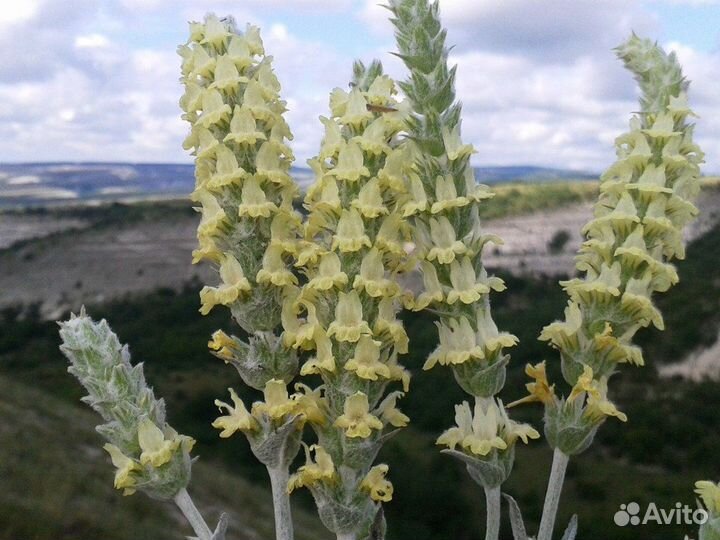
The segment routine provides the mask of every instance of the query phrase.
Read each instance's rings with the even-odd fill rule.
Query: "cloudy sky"
[[[386,11],[377,6],[380,0],[18,0],[0,5],[0,162],[50,161],[191,162],[180,145],[187,128],[179,118],[179,60],[174,49],[186,39],[187,20],[199,20],[208,11],[261,25],[268,52],[273,55],[290,111],[287,117],[295,134],[294,148],[301,164],[315,153],[319,138],[317,117],[326,112],[328,92],[335,86],[346,87],[352,60],[381,58],[391,76],[404,77],[403,66],[389,54],[394,46]],[[458,65],[458,93],[464,104],[464,135],[478,148],[475,165],[535,165],[600,171],[612,162],[612,139],[624,129],[630,112],[637,109],[635,84],[610,51],[633,30],[676,51],[691,81],[691,103],[701,116],[696,134],[707,155],[706,172],[720,171],[720,0],[439,0],[454,51],[450,60]]]

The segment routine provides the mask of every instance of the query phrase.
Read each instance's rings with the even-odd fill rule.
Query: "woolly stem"
[[[552,467],[547,489],[541,521],[538,536],[538,540],[551,540],[555,522],[569,457],[560,450],[556,448],[554,452]]]
[[[174,501],[192,527],[199,540],[212,540],[213,533],[207,524],[192,500],[187,490],[183,488],[175,496]]]
[[[487,518],[486,533],[485,540],[498,540],[500,528],[501,508],[501,490],[499,485],[498,487],[485,488]]]
[[[354,533],[339,533],[337,536],[337,540],[356,540],[356,537]]]
[[[289,474],[288,467],[281,465],[275,468],[267,467],[270,479],[273,498],[276,538],[278,540],[292,540],[294,535],[292,517],[289,496],[287,489]]]

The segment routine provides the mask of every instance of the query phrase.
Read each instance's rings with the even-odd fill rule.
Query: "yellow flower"
[[[588,392],[584,415],[591,420],[597,422],[601,421],[610,416],[616,417],[623,422],[627,422],[627,416],[616,408],[614,404],[607,399],[607,377],[602,377],[599,381],[595,381],[594,387],[593,391]]]
[[[340,288],[348,283],[348,277],[346,273],[341,270],[341,261],[335,252],[327,252],[320,256],[320,261],[317,272],[310,280],[307,285],[310,289],[314,289],[324,291],[334,288]]]
[[[216,59],[210,56],[206,50],[200,45],[193,44],[193,49],[190,63],[193,67],[190,78],[192,79],[198,76],[210,78],[215,67]]]
[[[467,252],[467,248],[463,242],[457,240],[455,231],[449,220],[446,217],[442,216],[437,219],[430,219],[430,234],[433,246],[429,251],[427,255],[427,260],[432,261],[437,259],[440,264],[449,264],[455,259],[456,255],[460,255]]]
[[[339,152],[338,161],[336,167],[326,173],[334,176],[339,180],[345,180],[349,182],[353,182],[357,181],[361,178],[370,176],[370,171],[364,164],[364,159],[362,151],[358,145],[352,141],[346,144],[343,144]]]
[[[236,183],[247,175],[247,172],[239,166],[236,158],[233,152],[224,145],[220,145],[216,150],[216,171],[211,177],[207,185],[208,188],[215,189]]]
[[[410,372],[398,363],[397,358],[397,352],[392,352],[387,363],[390,373],[390,380],[395,381],[399,381],[402,383],[403,391],[408,393],[410,384],[411,376]]]
[[[432,204],[431,213],[436,214],[445,210],[461,207],[468,205],[471,201],[466,197],[462,196],[458,196],[454,180],[451,175],[437,176],[435,186],[436,202]]]
[[[383,220],[375,238],[375,246],[379,249],[392,254],[403,256],[407,255],[405,248],[405,243],[402,238],[402,235],[405,231],[407,226],[401,219],[397,213],[392,213]]]
[[[419,311],[425,308],[434,302],[441,302],[444,298],[443,290],[438,278],[436,269],[432,263],[425,261],[421,261],[420,265],[424,284],[423,290],[411,306],[414,311]]]
[[[707,510],[714,515],[720,514],[720,486],[714,482],[708,481],[697,481],[695,484],[695,492],[701,499]]]
[[[253,115],[255,119],[261,120],[267,122],[271,122],[275,121],[276,114],[269,108],[262,88],[260,84],[254,80],[250,80],[246,87],[242,101],[243,107],[247,107]]]
[[[361,149],[370,154],[376,155],[387,154],[391,152],[391,148],[386,141],[388,137],[386,133],[387,125],[384,118],[380,116],[364,129],[361,135],[355,136],[351,140],[359,145]]]
[[[428,202],[426,192],[421,180],[417,174],[413,174],[410,179],[410,191],[407,196],[407,200],[402,208],[403,217],[408,217],[427,210],[428,206]]]
[[[348,93],[343,90],[339,88],[336,88],[331,91],[329,98],[329,107],[331,111],[333,117],[339,117],[345,114],[349,97]]]
[[[292,180],[287,172],[281,165],[280,158],[276,149],[270,142],[263,143],[258,151],[255,162],[256,166],[256,174],[258,178],[265,178],[276,184],[284,185],[292,184]]]
[[[388,367],[380,361],[380,348],[381,342],[377,341],[366,335],[361,336],[355,349],[354,356],[347,361],[344,368],[349,371],[353,371],[360,378],[376,381],[379,376],[387,379],[390,378],[390,372]]]
[[[200,126],[194,126],[191,133],[191,138],[195,133],[197,143],[193,145],[197,147],[196,156],[199,160],[213,158],[217,150],[221,145],[220,141],[207,129]]]
[[[314,211],[328,211],[338,215],[342,209],[342,203],[340,199],[340,192],[336,181],[331,177],[326,177],[321,182],[319,198],[310,205],[310,208]]]
[[[355,127],[362,127],[373,118],[373,114],[367,109],[367,102],[361,91],[357,88],[354,88],[350,91],[343,115],[338,120],[343,124]]]
[[[546,367],[545,360],[535,365],[527,364],[525,371],[527,375],[536,381],[525,385],[530,395],[514,402],[508,405],[508,408],[524,403],[535,402],[542,402],[545,406],[555,403],[555,399],[554,386],[549,385],[546,373]]]
[[[205,19],[205,22],[203,30],[203,39],[199,42],[202,44],[207,44],[218,49],[225,44],[226,38],[232,35],[228,29],[226,23],[222,21],[216,16],[212,14],[208,14]]]
[[[439,343],[438,347],[431,353],[423,366],[423,370],[430,370],[437,362],[441,365],[451,365],[460,364],[471,360],[484,358],[484,353],[481,347],[477,345],[475,332],[466,318],[454,319],[450,318],[447,322],[435,323],[438,327]]]
[[[150,420],[145,417],[140,423],[138,429],[138,439],[139,445],[142,451],[140,457],[140,464],[145,465],[150,464],[154,467],[159,467],[169,462],[181,442],[177,437],[166,441],[163,431]]]
[[[579,376],[575,384],[572,389],[567,401],[570,402],[574,401],[577,397],[586,393],[594,393],[597,395],[598,391],[593,378],[594,373],[590,366],[585,365],[583,369],[583,373]]]
[[[309,448],[305,445],[306,464],[300,467],[296,473],[289,478],[287,491],[290,493],[298,488],[311,486],[319,482],[331,484],[335,482],[337,477],[333,461],[330,455],[320,445],[312,445]],[[315,460],[311,459],[310,452],[315,451]]]
[[[376,335],[380,335],[385,332],[389,334],[398,353],[403,354],[408,352],[409,339],[405,330],[402,322],[396,318],[395,302],[392,298],[386,297],[380,300],[378,307],[378,313],[373,330]]]
[[[524,444],[528,444],[529,439],[540,439],[540,433],[528,424],[516,422],[510,419],[504,406],[501,400],[498,400],[499,423],[501,430],[501,438],[507,443],[508,447],[512,446],[516,442],[518,438],[522,440]]]
[[[365,227],[361,216],[355,208],[348,209],[344,209],[338,222],[336,232],[333,236],[332,249],[338,249],[342,252],[354,252],[359,250],[363,247],[371,247],[371,242],[365,231]]]
[[[642,131],[649,136],[655,139],[661,138],[659,139],[669,138],[676,135],[682,135],[681,132],[674,131],[674,121],[672,115],[666,112],[662,112],[656,116],[651,127],[647,129],[643,129]]]
[[[336,368],[335,360],[332,349],[332,343],[323,329],[318,326],[315,330],[313,337],[316,350],[316,355],[303,364],[300,373],[303,376],[314,374],[321,374],[323,371],[328,372],[334,372]]]
[[[360,266],[360,272],[355,278],[353,284],[353,288],[365,291],[370,297],[391,296],[396,295],[399,291],[399,286],[396,281],[385,278],[385,269],[383,264],[382,255],[376,248],[372,248],[364,257]]]
[[[223,102],[223,98],[219,91],[212,89],[206,89],[202,95],[202,115],[197,119],[197,124],[208,129],[215,125],[226,121],[231,116],[232,111],[229,105]]]
[[[451,305],[458,300],[465,304],[471,304],[478,301],[483,295],[489,293],[490,289],[486,284],[477,282],[476,277],[475,270],[469,257],[463,257],[460,263],[456,260],[452,261],[450,268],[450,280],[453,287],[447,294],[447,303]]]
[[[247,107],[241,107],[236,104],[230,124],[230,131],[224,138],[224,142],[233,142],[239,145],[245,145],[254,146],[260,140],[266,140],[266,134],[257,129],[256,121],[251,112]]]
[[[265,53],[263,44],[262,40],[260,36],[260,29],[256,26],[249,24],[246,25],[246,30],[243,36],[248,46],[250,53],[254,55],[264,55]]]
[[[223,255],[217,247],[212,237],[204,235],[198,235],[199,247],[192,252],[192,264],[196,264],[201,261],[206,259],[215,262],[219,262]]]
[[[445,431],[437,440],[436,444],[448,446],[452,450],[458,445],[476,455],[486,456],[494,449],[503,450],[507,448],[507,444],[499,435],[500,428],[499,419],[500,415],[496,403],[492,400],[484,407],[479,399],[474,406],[474,416],[467,401],[455,406],[456,413],[455,418],[456,426]]]
[[[282,257],[283,253],[283,248],[278,245],[274,245],[270,244],[266,250],[263,259],[263,266],[258,272],[256,278],[257,282],[263,284],[271,284],[279,287],[283,287],[287,285],[295,285],[299,282],[296,277],[288,268]]]
[[[313,390],[305,384],[297,383],[295,386],[296,393],[291,396],[291,399],[296,402],[296,411],[301,414],[310,422],[317,425],[324,425],[326,422],[326,415],[324,411],[327,406],[325,398],[323,398],[320,388]]]
[[[220,276],[222,280],[222,284],[218,287],[212,287],[206,286],[200,291],[201,305],[200,312],[206,316],[215,305],[230,305],[241,297],[242,293],[247,292],[251,290],[251,285],[245,276],[242,267],[235,257],[227,253],[220,267]]]
[[[303,299],[299,301],[299,305],[305,308],[307,313],[304,322],[297,327],[295,331],[295,341],[293,345],[294,348],[310,349],[316,344],[315,339],[324,335],[323,329],[317,317],[317,310],[315,305],[308,299]]]
[[[389,468],[385,463],[372,467],[361,483],[360,488],[369,493],[372,500],[380,502],[388,502],[392,500],[393,490],[393,484],[385,478]]]
[[[378,407],[378,411],[381,419],[385,424],[389,424],[395,427],[403,427],[407,426],[410,419],[397,408],[396,403],[398,398],[404,396],[404,392],[394,391],[389,394],[381,403]]]
[[[217,233],[218,229],[224,222],[226,218],[226,214],[214,196],[206,190],[201,190],[195,193],[195,199],[199,201],[202,205],[201,209],[202,215],[201,221],[198,227],[198,234],[202,236],[211,236]]]
[[[382,75],[375,78],[365,93],[366,98],[369,104],[379,106],[387,105],[392,100],[392,96],[396,93],[395,84],[392,78],[386,75]]]
[[[379,216],[388,214],[388,209],[384,206],[382,196],[377,178],[373,178],[366,182],[359,192],[358,197],[351,202],[351,206],[357,209],[365,218],[375,218]]]
[[[136,478],[133,476],[133,472],[142,470],[139,464],[134,460],[124,455],[120,449],[116,446],[108,443],[103,446],[110,456],[113,464],[116,468],[114,483],[115,488],[124,490],[123,495],[130,495],[135,493]]]
[[[406,145],[402,145],[394,149],[387,155],[382,169],[377,172],[377,177],[382,187],[389,189],[397,193],[404,193],[406,189],[405,184],[406,173],[411,169],[413,161]],[[413,197],[419,197],[420,193],[415,191],[411,185],[411,189]],[[420,180],[417,174],[413,174],[411,178]]]
[[[227,49],[226,56],[232,60],[238,70],[243,70],[251,65],[253,61],[247,41],[242,36],[234,35],[231,38]]]
[[[229,415],[219,417],[212,423],[212,427],[222,430],[220,434],[220,438],[228,438],[237,431],[250,432],[256,430],[258,427],[257,421],[253,418],[247,410],[243,402],[232,388],[228,388],[233,404],[233,406],[219,400],[215,400],[215,405],[221,410],[226,409]]]
[[[270,226],[270,244],[279,247],[285,252],[293,254],[297,254],[298,246],[299,241],[297,237],[299,229],[301,225],[300,221],[296,215],[283,212],[278,212],[273,219]]]
[[[254,403],[252,409],[252,415],[257,418],[259,414],[264,414],[274,420],[279,420],[284,418],[287,414],[295,412],[297,408],[297,402],[290,399],[288,395],[286,384],[283,380],[271,379],[266,384],[263,392],[265,401]]]
[[[217,89],[227,94],[234,94],[239,88],[240,83],[246,83],[250,80],[246,77],[240,76],[237,68],[232,58],[226,55],[218,56],[215,65],[214,80],[208,88]]]
[[[476,151],[471,144],[462,144],[460,133],[460,127],[458,123],[453,129],[452,132],[443,126],[442,131],[442,136],[447,156],[450,161],[454,161],[463,157],[467,157]]]
[[[499,332],[497,326],[493,320],[489,309],[478,309],[476,316],[476,342],[488,353],[493,353],[504,347],[510,347],[515,346],[518,342],[518,338],[510,333],[504,332]]]
[[[362,305],[357,291],[354,290],[347,293],[340,292],[335,310],[335,319],[330,323],[327,333],[328,337],[333,337],[340,342],[357,342],[363,334],[371,335],[372,333],[368,324],[363,318]]]
[[[320,119],[325,128],[325,134],[322,140],[318,158],[323,161],[329,158],[334,158],[338,153],[344,144],[344,140],[341,133],[339,125],[331,119],[321,116]]]
[[[221,330],[217,330],[212,334],[212,338],[208,345],[209,349],[216,351],[216,355],[226,361],[226,363],[234,358],[233,349],[235,346],[235,340]]]
[[[344,414],[338,417],[334,424],[335,426],[345,430],[345,435],[350,438],[367,438],[372,434],[372,430],[381,430],[384,424],[376,417],[369,413],[369,407],[367,395],[361,392],[357,393],[346,398],[344,405]]]
[[[238,213],[240,217],[247,216],[254,218],[262,217],[269,218],[271,213],[278,210],[277,206],[272,202],[268,201],[265,193],[260,186],[260,180],[254,176],[247,179],[243,184],[241,195],[242,201],[238,208]]]
[[[555,348],[565,351],[570,351],[577,350],[579,346],[578,336],[578,332],[582,326],[583,319],[579,304],[570,300],[564,312],[565,316],[565,321],[560,321],[554,322],[544,327],[539,337],[540,340],[547,341],[549,340]]]

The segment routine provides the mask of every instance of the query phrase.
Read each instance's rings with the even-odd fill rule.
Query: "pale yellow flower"
[[[385,464],[373,466],[360,484],[361,489],[369,493],[372,500],[380,502],[388,502],[392,500],[393,490],[393,485],[385,477],[389,469]]]
[[[356,290],[346,293],[340,292],[338,298],[338,302],[335,309],[335,318],[328,327],[327,335],[334,338],[340,342],[357,342],[363,334],[371,335],[372,333],[368,324],[363,318],[362,304]]]
[[[140,463],[144,465],[150,464],[154,467],[159,467],[167,463],[171,460],[174,453],[180,444],[180,440],[176,438],[166,440],[165,436],[162,430],[154,424],[151,420],[144,418],[140,423],[138,427],[138,442],[141,449]]]
[[[345,430],[345,435],[350,438],[366,438],[370,436],[373,430],[382,430],[383,424],[380,420],[369,412],[369,407],[367,395],[361,392],[358,392],[346,398],[344,405],[344,413],[338,417],[334,424],[335,426]]]
[[[215,405],[221,410],[226,409],[229,415],[218,417],[212,424],[213,428],[221,429],[220,438],[228,438],[237,431],[250,432],[256,430],[258,426],[257,422],[247,410],[243,402],[232,388],[228,388],[233,404],[232,406],[219,400],[215,400]]]
[[[247,216],[253,218],[258,218],[260,217],[269,218],[273,212],[278,210],[277,206],[272,202],[267,200],[266,194],[260,185],[260,180],[256,177],[252,176],[244,181],[241,194],[242,201],[238,208],[238,213],[240,217]]]
[[[467,248],[463,242],[457,240],[456,233],[450,221],[446,217],[442,216],[438,218],[430,220],[430,235],[433,245],[426,256],[429,261],[433,261],[437,259],[440,264],[450,264],[457,256],[467,252]]]
[[[129,495],[135,493],[136,478],[133,475],[134,472],[142,470],[142,466],[134,460],[124,455],[120,449],[116,446],[108,443],[103,446],[110,456],[113,464],[116,468],[114,480],[114,487],[117,489],[123,489],[123,495]]]
[[[366,335],[360,337],[355,349],[353,357],[348,360],[344,366],[346,370],[354,372],[360,378],[374,381],[378,380],[378,376],[388,379],[390,378],[390,371],[387,365],[380,361],[380,350],[381,342],[377,341]]]
[[[320,260],[317,272],[310,280],[307,285],[308,288],[324,291],[334,288],[340,288],[348,283],[348,277],[346,273],[342,271],[341,262],[336,253],[332,252],[327,252],[320,256]]]
[[[288,269],[288,265],[283,261],[283,250],[282,246],[270,244],[266,250],[263,259],[262,267],[258,272],[256,278],[257,282],[263,284],[271,284],[279,287],[283,287],[287,285],[296,285],[298,282],[297,277]]]
[[[289,493],[298,488],[312,486],[317,483],[333,483],[337,480],[337,476],[331,456],[319,445],[313,445],[310,447],[305,446],[306,464],[300,467],[297,472],[289,479],[287,491]],[[313,460],[310,453],[313,450],[315,454],[315,460]]]
[[[348,210],[343,210],[337,225],[336,233],[333,235],[332,250],[336,249],[345,253],[358,251],[363,247],[371,247],[371,241],[365,232],[365,228],[362,217],[354,207]]]
[[[281,420],[287,415],[296,411],[297,407],[297,402],[290,399],[288,395],[286,384],[283,380],[272,379],[267,382],[263,391],[265,402],[255,402],[252,407],[252,416],[257,417],[262,413],[274,420]]]
[[[360,290],[364,290],[366,294],[372,297],[389,296],[395,296],[399,291],[399,286],[396,281],[385,277],[385,268],[383,264],[382,255],[378,249],[372,247],[363,258],[360,267],[360,272],[355,278],[353,284],[353,288]]]

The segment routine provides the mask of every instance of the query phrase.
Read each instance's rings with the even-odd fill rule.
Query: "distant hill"
[[[89,202],[96,201],[128,201],[141,199],[185,197],[192,191],[194,184],[194,170],[192,164],[80,163],[28,163],[24,164],[0,164],[0,207],[33,206],[64,204],[75,201]],[[529,182],[539,182],[557,179],[592,179],[598,177],[592,173],[528,166],[512,166],[508,167],[479,167],[474,169],[479,182],[489,184],[512,181]],[[313,179],[313,173],[307,168],[293,167],[290,172],[299,184],[305,188]]]

